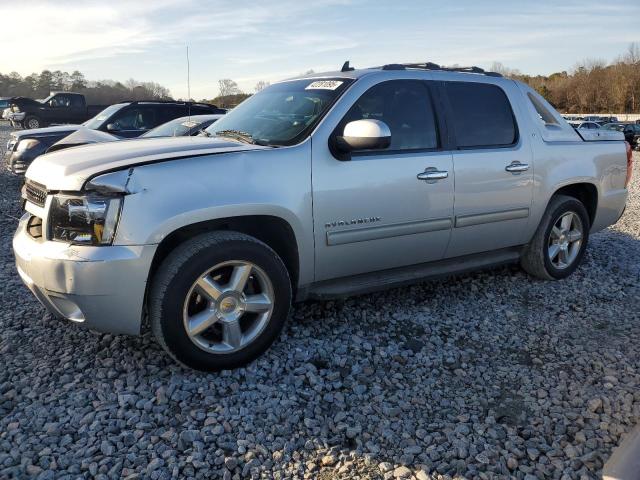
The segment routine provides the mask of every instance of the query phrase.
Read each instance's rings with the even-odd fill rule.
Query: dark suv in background
[[[225,114],[226,110],[207,104],[170,101],[131,101],[111,105],[92,118],[81,125],[64,125],[37,129],[16,131],[11,134],[5,154],[5,163],[8,170],[17,174],[23,174],[31,162],[40,155],[44,154],[50,146],[74,132],[80,129],[85,128],[107,132],[122,138],[130,138],[137,137],[157,126],[179,117],[190,115],[215,114]]]
[[[640,124],[632,123],[615,122],[603,125],[602,129],[619,131],[623,133],[626,141],[630,144],[632,148],[638,148],[640,141]]]

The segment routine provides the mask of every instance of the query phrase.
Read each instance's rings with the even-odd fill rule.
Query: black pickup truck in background
[[[11,100],[11,111],[6,118],[11,121],[12,125],[28,129],[40,128],[54,124],[79,124],[93,117],[107,106],[105,105],[87,105],[84,95],[70,92],[52,92],[50,96],[43,100],[36,100],[25,97],[16,97]]]

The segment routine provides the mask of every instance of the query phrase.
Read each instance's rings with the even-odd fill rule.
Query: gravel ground
[[[640,418],[640,348],[636,339],[640,324],[640,173],[636,173],[626,214],[615,227],[593,236],[583,265],[570,279],[556,283],[532,280],[515,266],[337,302],[311,303],[296,306],[286,331],[272,349],[250,367],[213,376],[189,371],[172,364],[149,334],[138,338],[92,333],[50,318],[21,283],[14,269],[10,243],[19,211],[18,179],[2,172],[0,180],[0,478],[318,478],[323,479],[346,478],[595,478],[613,449]]]

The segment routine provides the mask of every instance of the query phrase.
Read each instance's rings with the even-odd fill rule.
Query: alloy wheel
[[[579,215],[574,212],[570,211],[562,214],[556,221],[553,226],[549,235],[547,252],[549,260],[554,267],[561,270],[570,267],[578,256],[581,248],[584,231],[582,222]]]
[[[213,267],[196,279],[186,297],[183,309],[183,321],[186,332],[191,341],[200,348],[210,353],[222,354],[235,352],[244,348],[258,337],[268,323],[274,308],[274,292],[272,282],[263,270],[253,263],[245,261],[227,261]]]

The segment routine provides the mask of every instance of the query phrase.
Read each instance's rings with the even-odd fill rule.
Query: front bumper
[[[22,122],[27,114],[24,112],[12,112],[7,115],[7,119],[14,122]]]
[[[15,174],[24,174],[30,164],[34,159],[28,154],[28,150],[26,151],[16,151],[6,150],[4,156],[4,163],[7,170]]]
[[[95,330],[112,333],[139,334],[143,315],[146,286],[151,264],[157,245],[131,246],[108,246],[100,247],[78,246],[32,238],[26,229],[30,213],[24,213],[13,239],[13,247],[18,272],[23,281],[41,303],[55,316],[69,320]]]
[[[45,153],[46,147],[42,144],[40,144],[35,147],[24,150],[11,150],[7,149],[5,152],[4,162],[7,170],[15,174],[23,175],[26,171],[31,163],[39,156]]]

